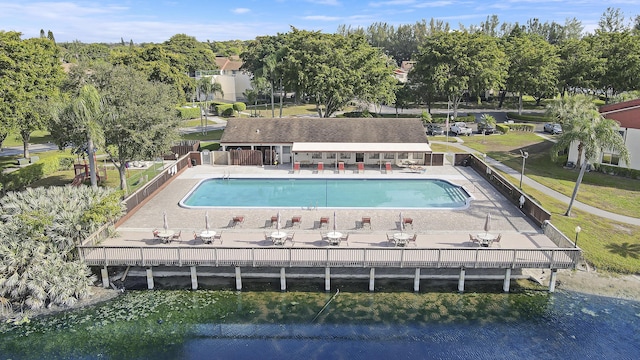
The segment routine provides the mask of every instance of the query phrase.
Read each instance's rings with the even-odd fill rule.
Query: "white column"
[[[280,270],[280,279],[281,291],[286,291],[286,274],[285,269],[283,266]]]
[[[331,268],[327,267],[325,269],[325,291],[327,291],[327,292],[331,290],[330,283],[331,283],[330,274],[330,269]]]
[[[196,266],[192,266],[190,267],[191,277],[192,289],[195,290],[199,289],[198,288],[198,283]]]
[[[503,285],[503,291],[505,292],[509,292],[510,285],[511,269],[512,268],[507,268],[505,271],[505,277]]]
[[[110,284],[107,266],[104,266],[101,270],[101,274],[103,286],[103,288],[109,288]]]
[[[555,291],[557,269],[552,269],[551,272],[549,283],[549,292],[552,293]]]
[[[375,275],[375,268],[372,267],[370,270],[370,276],[369,287],[369,291],[373,292],[374,291]]]
[[[461,268],[460,273],[458,287],[458,291],[460,292],[464,292],[465,273],[465,269],[463,268]]]
[[[236,281],[236,288],[237,290],[241,290],[242,288],[241,271],[240,267],[236,267],[235,269]]]
[[[421,274],[420,268],[416,268],[415,270],[414,287],[414,292],[419,292],[420,284],[420,272]]]
[[[150,267],[146,269],[146,273],[148,289],[152,290],[153,288],[154,290],[154,282],[152,268]]]

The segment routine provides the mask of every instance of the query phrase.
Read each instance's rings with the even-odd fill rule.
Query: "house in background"
[[[617,153],[612,152],[608,149],[603,149],[596,160],[593,162],[612,166],[627,167],[640,171],[640,99],[633,100],[604,106],[600,107],[599,111],[605,118],[617,121],[620,125],[620,133],[629,152],[630,156],[630,163],[626,164],[619,157]],[[568,157],[568,162],[577,163],[577,144],[570,146]]]
[[[203,77],[210,77],[212,82],[216,82],[220,84],[223,92],[223,96],[214,99],[228,102],[245,101],[244,93],[247,89],[251,89],[251,74],[240,69],[243,63],[239,57],[216,57],[217,70],[202,70],[196,71],[196,81]],[[204,94],[201,100],[197,94],[199,101],[204,99]],[[215,94],[218,96],[221,94]]]
[[[349,166],[358,163],[381,166],[388,162],[394,165],[414,164],[416,165],[431,164],[429,157],[432,152],[423,127],[422,120],[415,118],[398,118],[394,119],[376,118],[271,118],[255,120],[232,118],[228,121],[220,141],[222,151],[241,150],[261,151],[262,164],[270,164],[276,153],[281,164],[297,162],[303,165],[316,165],[320,162],[328,166],[337,166],[340,161]]]

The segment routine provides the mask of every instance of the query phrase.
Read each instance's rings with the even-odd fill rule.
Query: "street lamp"
[[[522,184],[525,168],[525,162],[529,155],[528,152],[520,150],[521,155],[523,160],[522,164],[522,168],[520,180],[520,189],[522,189]]]
[[[576,226],[574,230],[575,230],[575,240],[574,247],[577,247],[578,237],[579,233],[581,232],[581,228],[580,226]]]

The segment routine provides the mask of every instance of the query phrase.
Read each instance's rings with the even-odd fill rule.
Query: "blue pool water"
[[[434,179],[413,180],[407,179],[225,179],[208,179],[201,182],[180,202],[181,206],[194,208],[205,207],[316,207],[343,208],[462,208],[469,205],[470,195],[461,187],[444,180]]]

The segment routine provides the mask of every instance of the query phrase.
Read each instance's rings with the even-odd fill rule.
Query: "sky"
[[[272,35],[288,32],[291,26],[301,29],[333,33],[342,25],[365,28],[376,22],[385,22],[390,25],[412,24],[424,19],[428,22],[432,18],[448,22],[453,29],[459,28],[459,24],[466,26],[479,24],[494,13],[503,22],[524,24],[528,19],[537,18],[542,22],[553,21],[563,24],[567,18],[575,18],[581,21],[586,31],[591,33],[597,26],[597,22],[607,7],[619,8],[629,21],[640,13],[640,0],[610,0],[605,2],[594,0],[488,0],[481,1],[459,0],[424,1],[420,0],[184,0],[100,0],[84,1],[76,0],[58,1],[0,0],[0,30],[21,32],[24,38],[38,37],[42,28],[45,32],[52,31],[57,42],[68,42],[77,40],[86,43],[114,43],[123,41],[162,43],[175,34],[186,34],[200,41],[248,40],[263,35]]]

